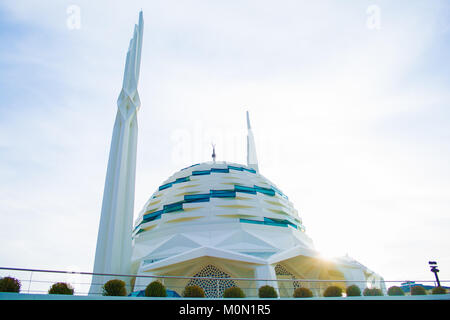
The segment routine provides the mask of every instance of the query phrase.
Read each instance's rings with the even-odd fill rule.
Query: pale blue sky
[[[32,1],[13,0],[0,3],[0,219],[3,230],[0,234],[0,266],[63,269],[73,266],[84,271],[92,270],[109,146],[128,44],[140,9],[144,11],[145,27],[141,74],[139,88],[142,104],[138,117],[139,130],[135,215],[157,187],[174,172],[191,164],[210,160],[210,141],[215,140],[218,159],[245,163],[245,110],[250,110],[256,140],[261,173],[276,184],[293,202],[317,248],[328,255],[348,254],[389,280],[434,280],[426,265],[430,258],[439,261],[442,279],[450,279],[450,168],[450,6],[448,1],[312,1]],[[81,8],[80,29],[68,29],[67,24],[69,4]],[[367,7],[376,5],[380,14],[380,30],[367,28]]]

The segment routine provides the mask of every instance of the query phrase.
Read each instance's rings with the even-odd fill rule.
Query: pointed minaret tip
[[[257,172],[259,171],[258,166],[258,162],[256,152],[255,140],[254,139],[253,134],[250,123],[249,113],[248,110],[246,114],[247,116],[247,126],[248,130],[247,141],[247,165],[251,168],[255,169]]]
[[[132,239],[134,204],[135,198],[136,159],[138,130],[137,123],[137,113],[141,104],[137,90],[138,84],[143,32],[143,25],[142,14],[140,14],[139,25],[135,25],[126,58],[123,85],[121,92],[117,101],[118,109],[112,137],[104,190],[94,265],[94,273],[105,274],[126,275],[132,273]],[[105,283],[109,279],[97,274],[92,277],[91,286],[88,294],[98,294],[101,290],[101,283]],[[127,283],[127,290],[132,288],[129,278],[117,277],[124,279]]]

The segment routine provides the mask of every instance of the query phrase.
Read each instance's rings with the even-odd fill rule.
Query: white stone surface
[[[131,270],[131,235],[134,206],[135,188],[136,153],[138,129],[137,124],[137,112],[140,107],[140,101],[137,89],[138,84],[143,33],[143,14],[140,12],[138,25],[135,25],[133,38],[131,39],[127,55],[122,89],[117,102],[118,109],[114,126],[105,184],[94,266],[94,273],[130,274]],[[94,276],[92,282],[90,293],[101,293],[101,285],[95,285],[103,283],[111,278],[102,276]]]

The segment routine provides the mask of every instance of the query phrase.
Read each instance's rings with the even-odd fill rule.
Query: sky
[[[135,217],[159,185],[175,172],[192,164],[211,160],[211,142],[216,144],[217,159],[246,164],[246,124],[245,111],[249,110],[257,148],[260,172],[279,187],[294,204],[316,248],[326,257],[349,255],[388,280],[435,280],[427,265],[430,259],[438,262],[441,280],[450,280],[450,4],[446,1],[260,1],[208,1],[204,0],[166,1],[41,1],[7,0],[0,3],[0,237],[0,266],[62,270],[92,271],[109,150],[128,46],[139,11],[143,10],[145,23],[139,89],[142,104],[138,115],[139,135],[138,139]]]

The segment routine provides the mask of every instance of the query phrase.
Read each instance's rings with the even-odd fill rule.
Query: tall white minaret
[[[247,110],[247,126],[248,130],[247,141],[247,165],[252,168],[259,172],[258,166],[258,162],[256,152],[255,139],[254,141],[253,133],[251,128],[249,116],[249,112]]]
[[[139,15],[139,23],[135,25],[133,38],[131,39],[127,55],[122,89],[117,102],[118,108],[112,138],[106,177],[94,265],[94,273],[131,274],[132,228],[134,208],[137,137],[138,132],[137,121],[137,112],[140,107],[140,99],[137,90],[139,75],[143,34],[143,15],[142,10]],[[102,294],[102,284],[111,279],[117,277],[93,276],[89,294]],[[124,278],[128,288],[130,287],[130,278]]]

